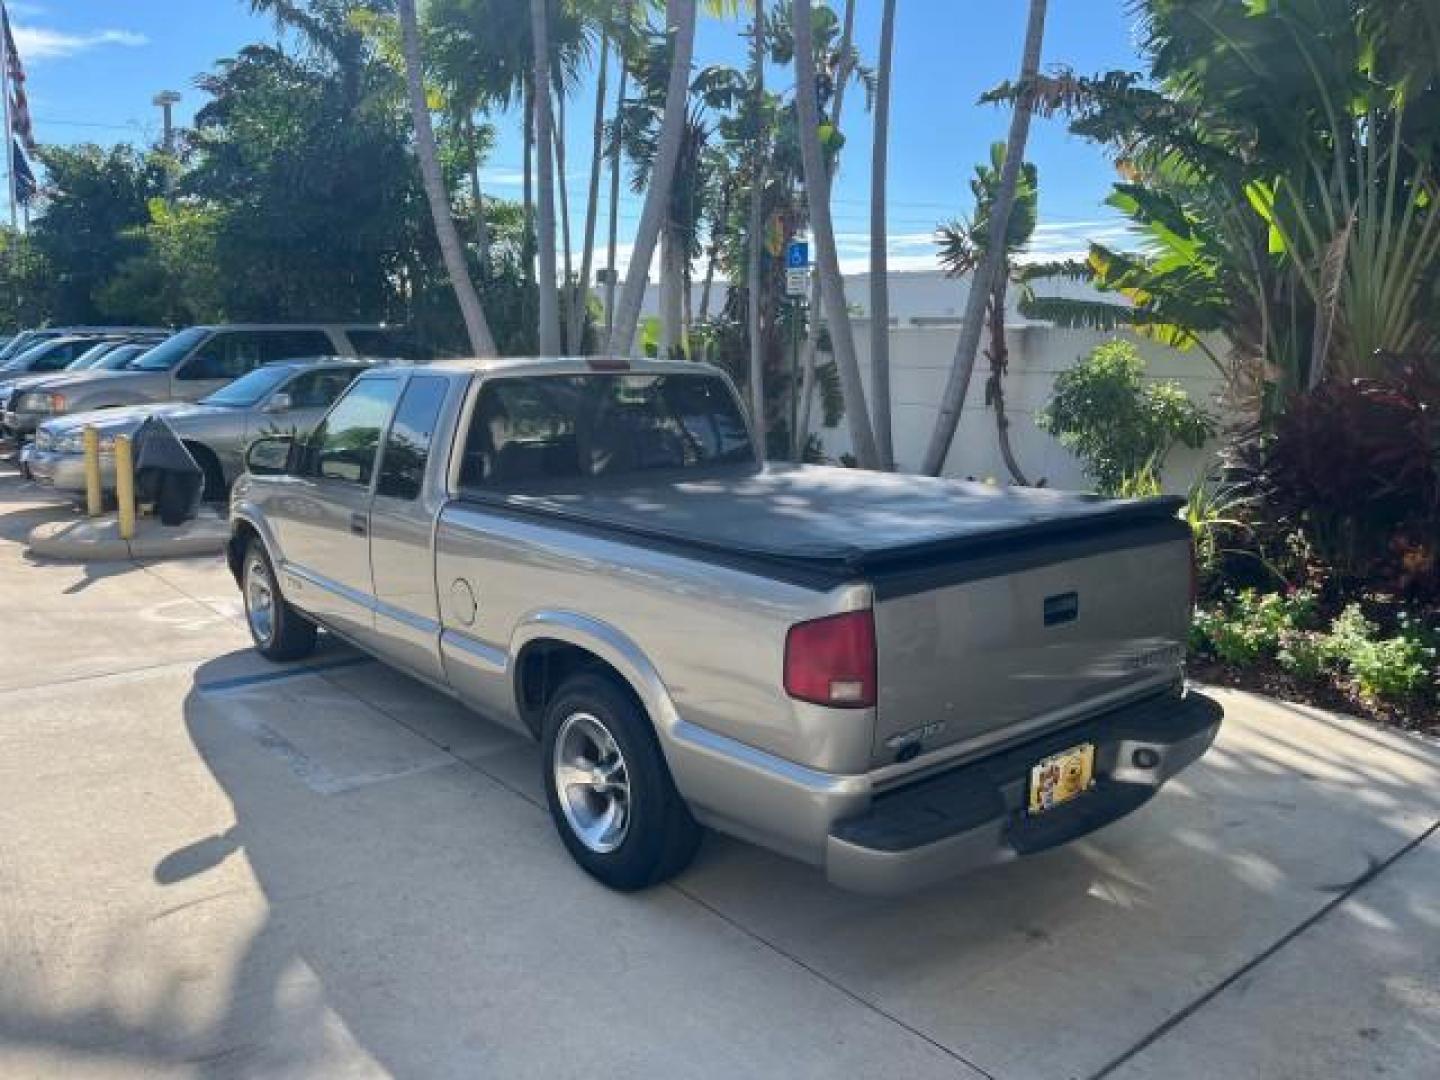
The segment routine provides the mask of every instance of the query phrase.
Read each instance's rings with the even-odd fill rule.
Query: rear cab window
[[[727,383],[714,375],[596,373],[561,376],[498,377],[483,385],[472,415],[460,475],[460,489],[502,488],[530,482],[588,477],[616,477],[756,462],[748,429]]]

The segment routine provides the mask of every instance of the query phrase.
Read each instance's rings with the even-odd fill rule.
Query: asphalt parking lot
[[[273,667],[251,653],[235,588],[219,558],[160,563],[37,564],[19,543],[33,524],[70,512],[0,470],[0,1076],[646,1076],[1122,1078],[1434,1076],[1440,1037],[1440,747],[1304,709],[1224,692],[1228,722],[1214,751],[1146,808],[1088,841],[895,902],[837,893],[814,871],[727,839],[709,836],[696,864],[673,885],[630,897],[607,893],[572,866],[543,812],[534,748],[414,682],[331,642],[300,666]]]

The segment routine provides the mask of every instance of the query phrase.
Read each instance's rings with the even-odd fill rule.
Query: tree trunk
[[[895,10],[895,0],[884,0],[874,113],[872,160],[870,280],[870,316],[873,411],[877,448],[883,468],[893,471],[896,467],[893,443],[890,386],[887,199],[889,121]]]
[[[794,461],[800,462],[808,439],[819,339],[823,323],[824,299],[819,275],[816,274],[811,284],[805,340],[801,352],[801,404],[798,421],[792,436]],[[854,0],[847,0],[839,45],[841,60],[836,76],[832,114],[833,126],[839,128],[850,67],[847,59],[853,39]]]
[[[748,227],[747,276],[747,320],[749,351],[749,376],[752,424],[754,429],[757,450],[762,460],[768,455],[764,384],[764,346],[761,310],[764,227],[764,196],[766,184],[766,134],[763,123],[765,46],[763,0],[755,0],[752,45],[753,80],[755,88],[754,114],[757,126],[752,139],[753,160]]]
[[[1002,272],[993,289],[988,314],[990,341],[988,352],[990,372],[986,388],[986,399],[995,412],[998,444],[1002,457],[1013,481],[1020,485],[1029,486],[1029,481],[1019,467],[1010,438],[1010,422],[1006,413],[1004,379],[1008,369],[1008,349],[1005,338],[1005,308],[1007,285],[1006,275]]]
[[[660,335],[657,354],[660,359],[671,359],[676,348],[680,319],[680,305],[675,261],[676,247],[673,229],[668,224],[662,231],[660,238],[660,266],[659,299]]]
[[[731,202],[731,189],[727,182],[723,192],[717,220],[712,221],[710,241],[707,254],[706,271],[703,282],[698,319],[703,323],[708,319],[713,283],[719,256],[722,232],[729,218]]]
[[[620,71],[617,83],[616,105],[613,136],[614,151],[610,159],[610,175],[607,270],[605,294],[605,350],[609,351],[614,322],[617,276],[618,218],[621,171],[621,138],[623,131],[623,107],[628,88],[628,69],[625,53],[625,42],[622,38],[616,44]],[[628,36],[632,0],[627,0],[622,9],[625,21],[625,32]]]
[[[874,469],[880,465],[863,387],[838,259],[829,204],[829,178],[820,143],[817,102],[813,90],[816,78],[813,50],[810,0],[792,0],[792,20],[795,37],[796,92],[800,146],[823,300],[832,313],[829,324],[855,456],[861,468]]]
[[[609,45],[608,36],[601,39],[592,135],[592,156],[586,206],[580,277],[576,285],[577,302],[572,304],[568,337],[573,352],[582,352],[585,315],[588,305],[598,207],[599,187],[602,165],[604,110],[607,88]]]
[[[534,243],[535,213],[534,198],[534,177],[535,115],[532,85],[533,79],[527,76],[524,80],[522,95],[523,158],[522,225],[521,252],[524,280],[528,283],[535,282],[534,265],[535,252]]]
[[[563,283],[560,291],[561,303],[560,319],[562,327],[568,325],[570,313],[575,303],[574,289],[567,172],[565,151],[566,131],[565,99],[562,92],[557,91],[554,132],[555,160],[560,216],[561,249],[563,253]],[[562,344],[567,356],[578,352],[569,336],[562,338]]]
[[[534,71],[532,95],[535,120],[534,138],[537,154],[536,186],[537,192],[538,297],[539,301],[538,350],[541,357],[559,356],[561,349],[559,317],[556,288],[556,235],[549,60],[548,17],[547,0],[530,0]]]
[[[490,255],[491,247],[489,230],[484,211],[483,196],[480,180],[480,164],[479,141],[473,117],[467,113],[464,121],[469,141],[471,162],[470,175],[471,194],[474,207],[474,217],[480,278],[482,282],[488,280],[490,273]]]
[[[696,21],[696,0],[667,0],[667,26],[674,35],[673,60],[667,87],[666,105],[650,187],[647,192],[624,289],[619,298],[608,350],[617,355],[629,355],[633,346],[650,266],[669,203],[685,126],[689,79]]]
[[[1034,101],[1034,83],[1039,67],[1047,0],[1031,0],[1019,78],[1020,91],[1012,117],[1003,165],[989,224],[990,236],[997,239],[990,244],[972,277],[955,359],[941,402],[939,413],[922,466],[922,472],[937,477],[943,470],[961,415],[973,372],[982,329],[984,307],[1006,257],[1004,241],[1021,171]]]
[[[415,130],[416,146],[423,181],[443,260],[460,308],[472,351],[478,356],[494,356],[496,349],[479,297],[471,280],[439,163],[437,147],[424,86],[415,0],[400,0],[399,9],[408,93]]]

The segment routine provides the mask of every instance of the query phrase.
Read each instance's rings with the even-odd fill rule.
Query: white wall
[[[1012,442],[1018,462],[1033,484],[1043,477],[1054,488],[1083,488],[1089,486],[1078,462],[1052,437],[1036,428],[1034,417],[1050,397],[1055,377],[1111,335],[1085,331],[1070,331],[1033,323],[1007,327],[1009,366],[1005,387]],[[933,428],[958,341],[958,324],[939,326],[893,325],[890,332],[892,421],[897,463],[906,472],[918,469]],[[1009,475],[999,454],[994,413],[984,404],[984,384],[989,372],[982,348],[944,474],[1008,482]],[[1221,378],[1200,350],[1182,352],[1132,337],[1147,363],[1147,378],[1177,380],[1195,400],[1219,415]],[[1173,452],[1165,470],[1166,489],[1183,492],[1210,459],[1210,451],[1190,451],[1182,447]],[[843,419],[837,429],[818,429],[827,455],[837,457],[850,449],[848,427]],[[855,320],[856,342],[868,399],[871,393],[868,321]]]

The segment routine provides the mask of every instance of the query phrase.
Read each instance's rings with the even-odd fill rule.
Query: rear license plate
[[[1042,759],[1030,770],[1029,799],[1029,812],[1031,816],[1043,813],[1067,802],[1086,792],[1093,785],[1095,746],[1090,743],[1083,743]]]

